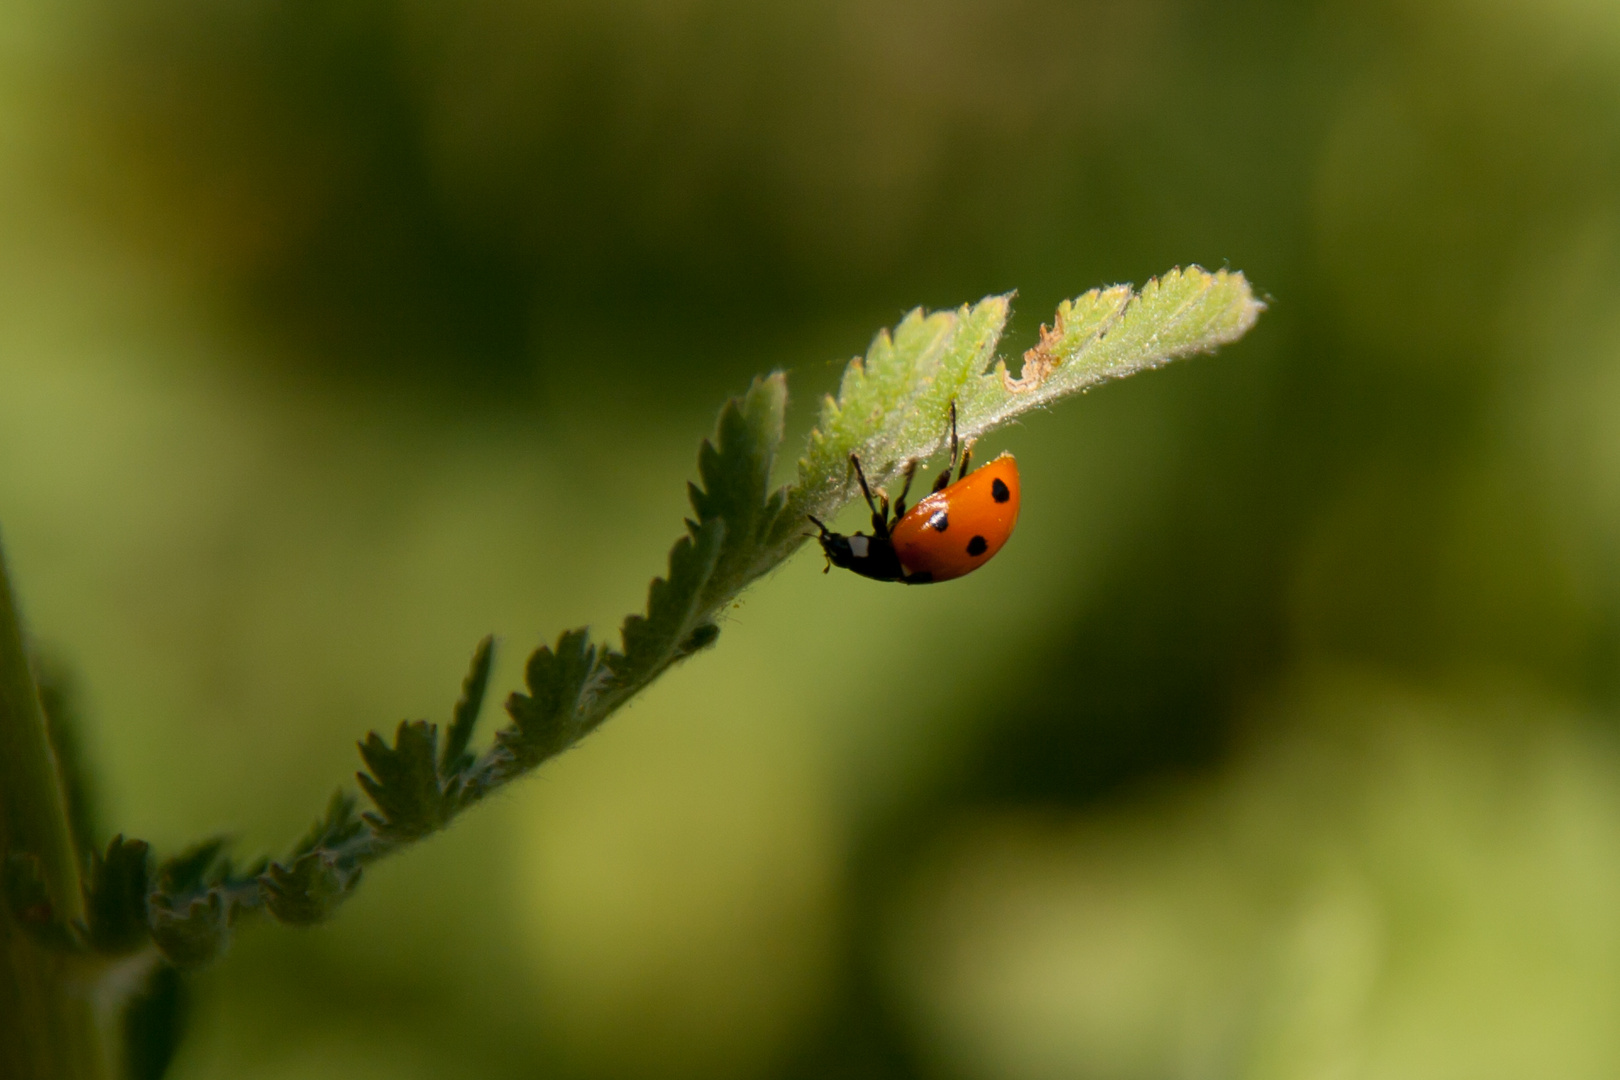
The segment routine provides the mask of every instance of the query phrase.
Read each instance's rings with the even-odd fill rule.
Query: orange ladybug
[[[835,533],[812,515],[827,562],[876,580],[923,584],[955,579],[978,569],[1001,549],[1016,526],[1020,505],[1019,473],[1013,455],[1005,453],[969,475],[970,447],[960,452],[956,429],[956,406],[951,403],[951,462],[937,479],[932,492],[908,511],[904,503],[917,466],[914,460],[905,471],[905,485],[890,517],[888,500],[881,492],[875,501],[856,456],[850,458],[871,513],[873,535]],[[956,482],[949,480],[961,457]]]

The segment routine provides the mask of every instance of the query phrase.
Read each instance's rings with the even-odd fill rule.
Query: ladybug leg
[[[960,466],[957,478],[959,481],[966,476],[968,472],[974,444],[971,439],[962,452]]]
[[[874,499],[857,457],[852,454],[850,460],[855,471],[864,497],[871,513],[875,536],[887,538],[889,534],[887,519],[888,503],[886,496],[881,496],[881,505]]]
[[[829,573],[832,565],[831,557],[827,554],[825,541],[832,536],[825,524],[813,515],[807,515],[808,519],[818,528],[823,545],[825,562],[823,570],[824,575]]]
[[[933,486],[933,492],[937,493],[949,485],[952,471],[956,467],[959,455],[959,442],[957,430],[957,407],[953,398],[949,408],[951,453],[950,460],[945,469],[938,477]]]
[[[904,475],[904,483],[900,495],[893,503],[893,519],[897,521],[904,516],[906,508],[906,499],[917,469],[918,462],[914,459],[907,464]]]
[[[858,459],[855,455],[851,453],[850,463],[857,477],[864,498],[870,510],[875,514],[877,509],[875,502]]]

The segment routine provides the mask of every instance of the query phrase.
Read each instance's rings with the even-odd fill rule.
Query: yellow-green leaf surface
[[[910,312],[893,331],[879,332],[865,358],[850,362],[837,395],[828,397],[808,444],[778,537],[788,544],[808,513],[828,517],[856,495],[848,457],[856,454],[873,484],[888,483],[910,462],[939,452],[948,436],[945,421],[951,402],[957,403],[959,435],[969,440],[996,428],[1025,412],[1096,385],[1235,341],[1248,331],[1264,307],[1241,272],[1210,271],[1194,266],[1170,271],[1138,291],[1126,284],[1097,289],[1061,304],[1050,327],[1043,326],[1039,344],[1025,353],[1016,377],[995,353],[1010,310],[1010,295],[992,296],[950,312]]]

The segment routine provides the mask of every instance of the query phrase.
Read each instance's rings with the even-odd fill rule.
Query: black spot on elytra
[[[987,549],[988,545],[986,539],[981,535],[975,535],[968,544],[966,549],[968,554],[975,557],[984,553]]]
[[[947,530],[949,524],[947,511],[942,509],[935,512],[928,520],[927,525],[937,531],[942,533]]]
[[[996,478],[993,482],[992,487],[992,495],[995,502],[1000,503],[1006,503],[1010,498],[1010,491],[1005,483],[1000,478]]]

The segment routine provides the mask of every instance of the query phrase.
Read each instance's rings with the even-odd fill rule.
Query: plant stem
[[[27,859],[37,870],[50,899],[49,921],[61,927],[84,916],[78,860],[69,822],[65,793],[51,747],[3,555],[0,551],[0,859]],[[47,1080],[103,1080],[110,1075],[91,998],[91,981],[70,954],[44,947],[23,929],[7,904],[0,904],[0,1076]]]

